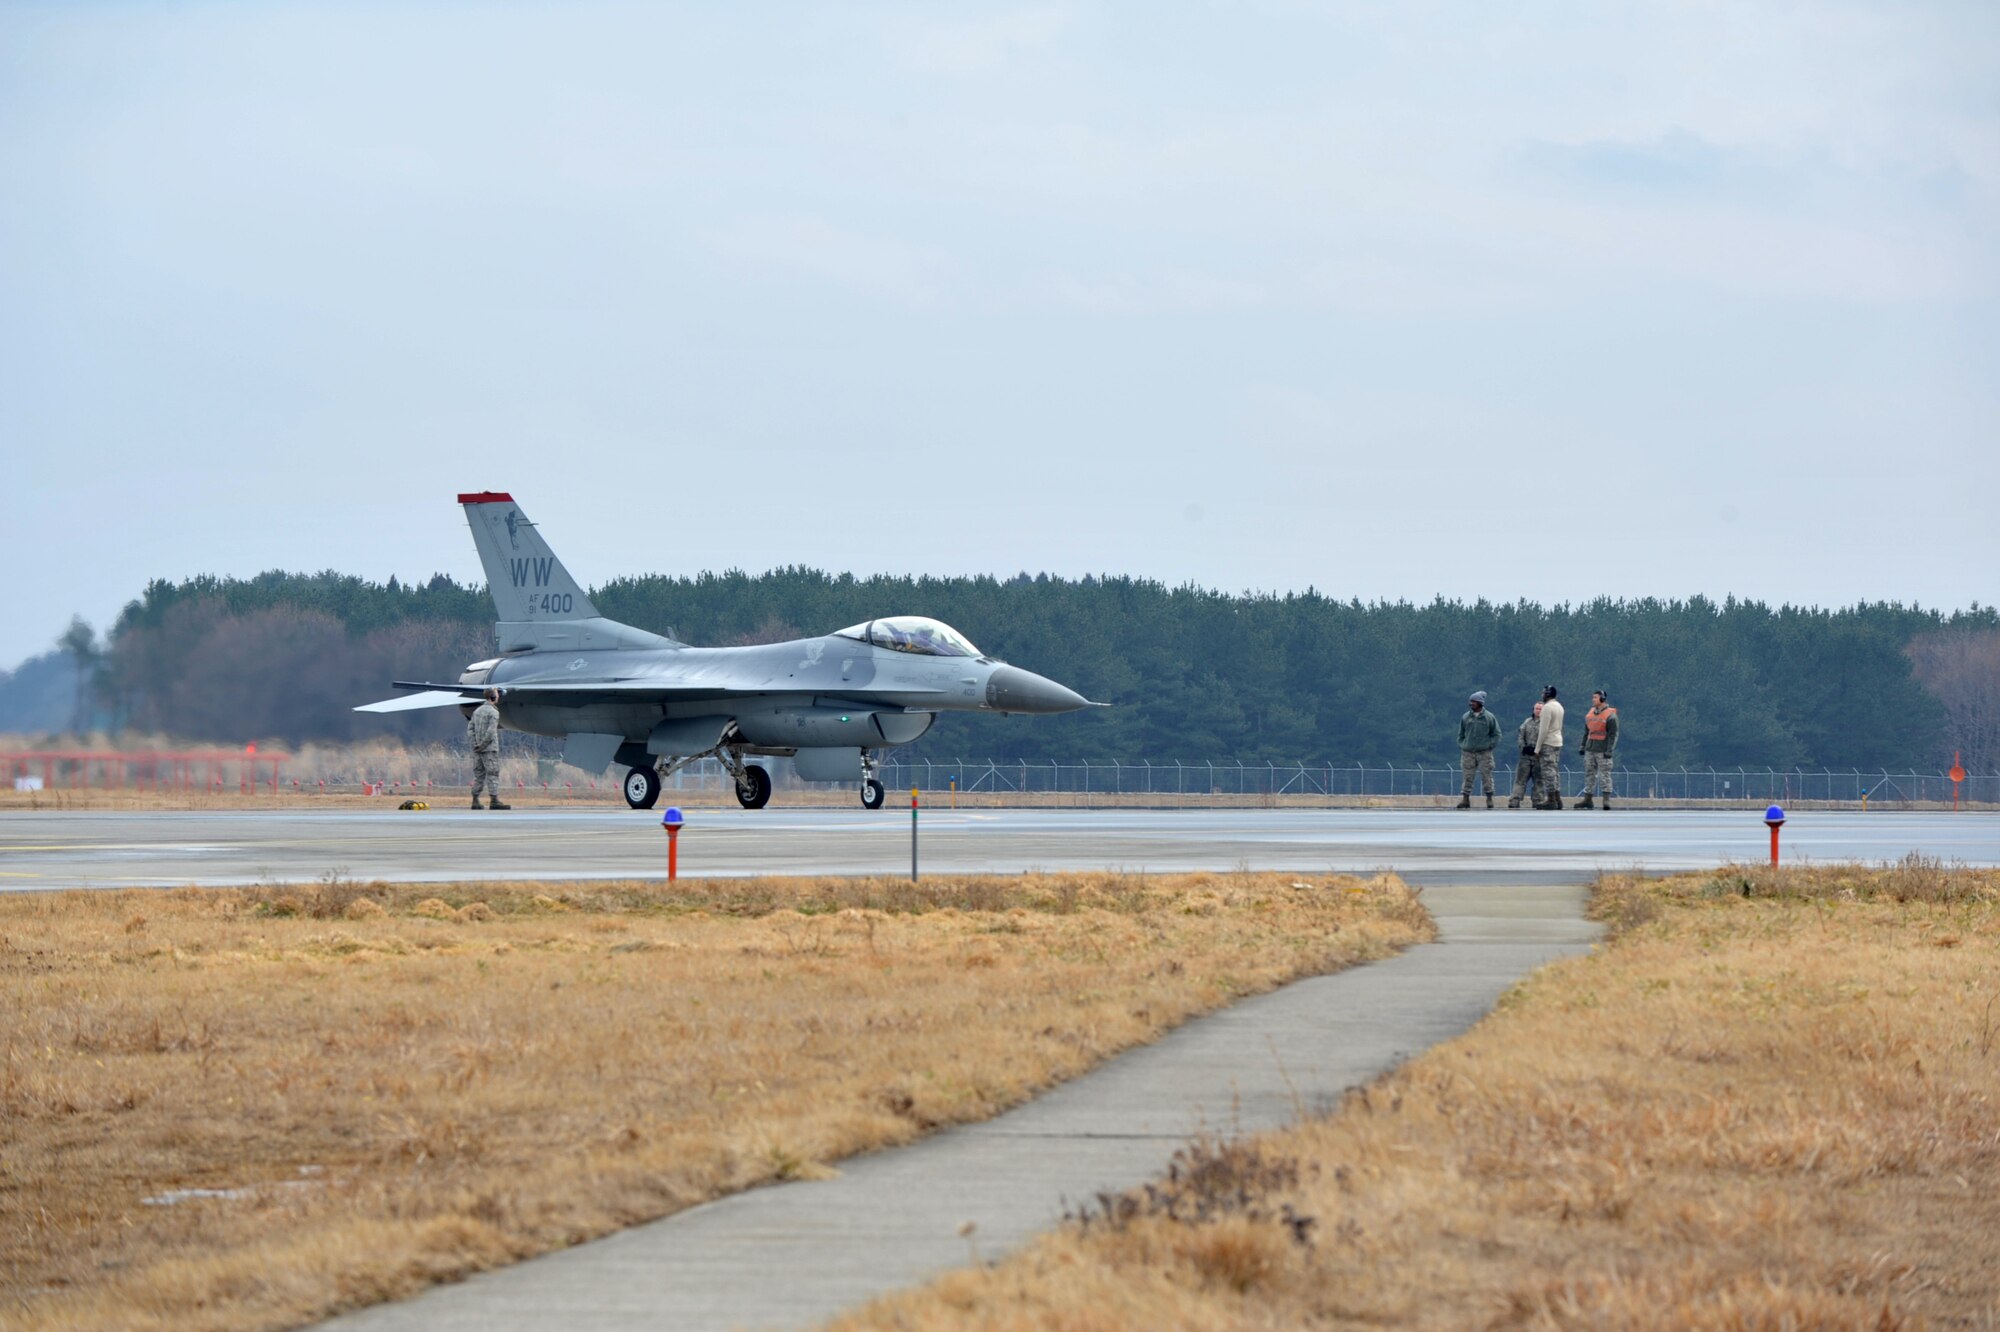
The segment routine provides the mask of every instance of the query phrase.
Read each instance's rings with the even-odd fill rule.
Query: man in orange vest
[[[1581,749],[1585,764],[1586,777],[1583,795],[1574,808],[1584,809],[1593,808],[1593,796],[1602,786],[1602,809],[1611,808],[1613,758],[1618,738],[1618,711],[1609,705],[1606,692],[1600,689],[1593,693],[1592,707],[1585,715],[1585,737]]]

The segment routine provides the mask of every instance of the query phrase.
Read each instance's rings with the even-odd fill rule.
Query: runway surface
[[[921,813],[920,867],[935,872],[1005,872],[1089,868],[1168,870],[1253,868],[1360,871],[1391,867],[1420,883],[1578,883],[1607,868],[1684,869],[1766,858],[1769,839],[1759,811],[1257,810],[938,810]],[[214,812],[0,812],[0,890],[308,882],[323,879],[454,881],[665,877],[666,840],[654,812],[589,810],[427,811],[278,810]],[[911,821],[907,810],[692,811],[681,840],[680,870],[690,877],[777,873],[902,874],[910,869]],[[1799,812],[1782,833],[1787,860],[1890,860],[1914,851],[1971,864],[2000,864],[2000,814]]]

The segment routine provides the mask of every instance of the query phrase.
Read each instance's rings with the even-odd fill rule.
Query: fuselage
[[[760,749],[850,745],[870,749],[910,743],[923,734],[939,711],[1053,713],[1088,706],[1078,694],[1039,675],[982,656],[940,655],[867,641],[842,633],[765,645],[723,648],[677,647],[535,652],[476,663],[461,676],[461,684],[499,687],[501,719],[510,728],[554,737],[586,731],[644,741],[667,720],[730,716],[743,743]],[[566,693],[559,703],[534,686],[561,686]],[[593,683],[609,687],[603,695],[589,692]]]

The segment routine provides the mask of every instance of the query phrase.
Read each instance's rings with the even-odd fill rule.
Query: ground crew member
[[[1592,706],[1585,716],[1586,735],[1580,750],[1584,757],[1586,777],[1583,795],[1576,808],[1593,808],[1593,794],[1602,786],[1602,809],[1611,808],[1613,758],[1618,738],[1618,711],[1609,705],[1606,693],[1600,689],[1593,693]]]
[[[480,794],[484,788],[490,796],[490,808],[496,810],[510,809],[499,799],[499,717],[497,706],[500,695],[496,687],[485,690],[484,700],[473,712],[468,720],[468,735],[473,757],[473,779],[471,805],[473,809],[481,809]]]
[[[1544,690],[1538,737],[1537,754],[1543,799],[1535,808],[1558,810],[1563,808],[1560,786],[1560,760],[1563,742],[1562,730],[1564,711],[1555,685],[1547,685]]]
[[[1538,702],[1533,705],[1530,716],[1522,723],[1517,732],[1519,755],[1513,787],[1508,804],[1508,808],[1520,808],[1525,794],[1531,805],[1539,804],[1539,764],[1538,753],[1540,716],[1544,705]]]
[[[1456,808],[1469,809],[1475,773],[1482,779],[1486,805],[1490,810],[1494,802],[1494,750],[1499,741],[1500,729],[1496,720],[1485,708],[1486,697],[1485,691],[1475,691],[1469,697],[1469,709],[1461,718],[1458,734],[1463,776],[1461,798]]]

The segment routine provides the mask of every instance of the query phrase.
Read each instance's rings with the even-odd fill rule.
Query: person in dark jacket
[[[1463,776],[1461,798],[1456,808],[1470,809],[1475,773],[1481,778],[1487,809],[1494,805],[1494,751],[1500,739],[1500,728],[1495,718],[1486,708],[1486,695],[1483,690],[1470,694],[1468,711],[1461,718],[1458,734]]]
[[[1530,805],[1539,804],[1539,720],[1543,705],[1537,701],[1528,717],[1517,730],[1517,740],[1520,753],[1508,808],[1521,808],[1524,796],[1528,796]]]

